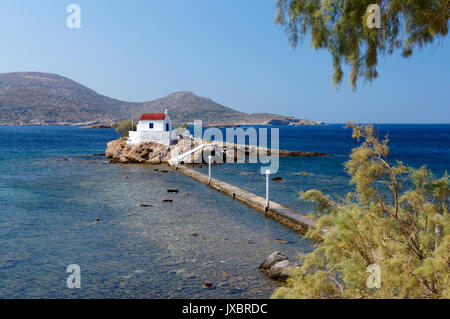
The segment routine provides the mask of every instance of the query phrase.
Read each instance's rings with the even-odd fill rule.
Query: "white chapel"
[[[128,144],[136,145],[144,142],[148,142],[152,141],[167,145],[171,145],[173,140],[175,139],[172,122],[168,114],[168,110],[166,109],[165,113],[146,113],[142,114],[138,123],[136,131],[129,131],[129,137]]]

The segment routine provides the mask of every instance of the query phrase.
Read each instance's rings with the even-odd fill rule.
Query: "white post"
[[[208,183],[211,183],[211,168],[212,156],[210,155],[208,156],[209,172],[209,176]]]
[[[268,211],[269,205],[269,184],[270,170],[266,170],[266,200],[266,211]]]
[[[131,131],[134,131],[133,126],[134,128],[134,114],[132,110],[131,115]]]

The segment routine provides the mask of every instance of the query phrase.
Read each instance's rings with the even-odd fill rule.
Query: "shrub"
[[[115,130],[121,137],[128,137],[129,135],[129,131],[131,130],[132,124],[131,120],[125,120],[118,123],[117,124]],[[137,124],[135,121],[133,124],[133,130],[136,130]]]
[[[425,167],[414,169],[406,166],[399,162],[394,165],[388,161],[389,150],[387,137],[381,142],[372,125],[360,126],[349,123],[353,130],[353,138],[363,141],[361,145],[353,150],[349,160],[345,166],[356,189],[344,198],[335,201],[318,190],[311,190],[301,193],[302,199],[318,203],[314,213],[318,228],[309,231],[307,237],[319,240],[313,252],[301,256],[302,266],[292,273],[287,286],[277,289],[274,294],[273,298],[450,298],[450,222],[448,209],[450,192],[448,173],[438,179]],[[379,288],[369,288],[366,282],[371,274],[368,267],[374,264],[379,265],[381,280]]]

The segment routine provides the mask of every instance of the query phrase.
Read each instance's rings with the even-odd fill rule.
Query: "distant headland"
[[[147,102],[126,102],[104,96],[74,81],[59,75],[39,72],[22,72],[18,73],[0,73],[0,125],[77,125],[99,127],[111,127],[115,122],[130,118],[132,111],[136,115],[147,112],[163,112],[166,108],[170,109],[173,121],[177,123],[190,123],[197,119],[208,125],[225,125],[229,126],[246,125],[319,125],[324,123],[317,121],[301,119],[288,116],[264,113],[244,113],[219,104],[208,98],[198,96],[191,92],[185,91],[173,93],[159,99]]]

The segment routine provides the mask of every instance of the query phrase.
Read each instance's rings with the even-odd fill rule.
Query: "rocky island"
[[[208,144],[208,141],[190,138],[184,138],[179,140],[174,144],[170,146],[165,145],[154,142],[145,142],[138,145],[131,145],[127,144],[127,138],[119,138],[108,143],[105,155],[109,158],[111,163],[135,163],[158,164],[168,164],[171,158],[188,151],[196,147],[201,144]],[[263,152],[269,156],[272,154],[272,150],[264,147],[235,144],[231,144],[224,142],[214,142],[204,148],[194,153],[183,160],[184,164],[203,163],[207,156],[203,156],[203,151],[214,156],[218,152],[225,162],[227,155],[227,150],[234,149],[233,159],[236,160],[239,153],[247,157],[251,154],[259,154],[259,152]],[[303,152],[284,150],[278,150],[279,156],[306,156],[310,157],[327,156],[333,156],[329,154],[316,152]]]

